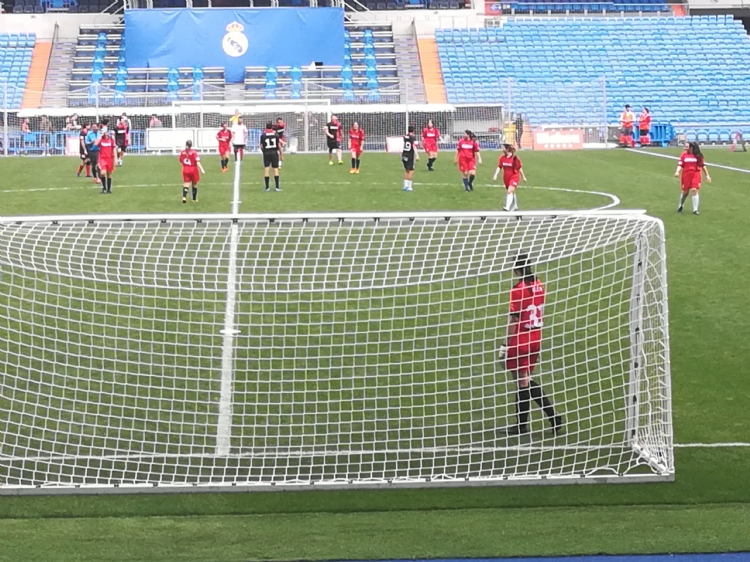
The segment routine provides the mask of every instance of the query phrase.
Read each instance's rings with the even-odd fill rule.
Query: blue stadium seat
[[[742,26],[732,18],[703,19],[696,17],[631,17],[620,18],[514,18],[499,28],[436,30],[435,37],[449,103],[506,103],[510,87],[513,108],[525,112],[532,122],[582,124],[593,115],[606,110],[608,122],[616,124],[624,103],[649,106],[655,123],[687,123],[708,120],[714,132],[702,131],[700,138],[723,143],[722,127],[730,123],[740,123],[750,111],[742,92],[750,88],[750,43]],[[684,39],[686,32],[701,45],[700,64],[686,69],[680,62],[684,54]],[[598,2],[576,4],[548,2],[550,9],[559,6],[573,10],[593,8]],[[650,11],[659,11],[663,5],[659,0],[649,0]],[[639,49],[633,49],[631,37],[639,37]],[[675,104],[675,98],[696,101]],[[639,68],[639,79],[634,78],[632,68]]]

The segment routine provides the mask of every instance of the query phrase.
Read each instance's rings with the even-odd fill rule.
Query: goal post
[[[473,105],[425,104],[334,104],[328,99],[306,99],[302,100],[267,100],[252,104],[246,102],[201,102],[175,101],[171,105],[170,129],[149,129],[146,133],[146,144],[149,151],[180,151],[188,139],[192,140],[195,149],[214,153],[218,147],[215,137],[221,125],[238,111],[249,130],[251,151],[258,144],[260,136],[267,122],[282,118],[286,124],[287,152],[311,153],[327,151],[323,128],[332,115],[336,115],[343,126],[342,149],[348,150],[347,132],[355,121],[365,132],[365,151],[386,151],[387,139],[405,135],[408,125],[413,125],[420,140],[422,130],[430,118],[442,134],[441,147],[452,149],[465,130],[469,129],[475,134],[483,148],[498,149],[503,139],[503,106],[499,104]]]
[[[663,223],[644,214],[623,211],[498,213],[457,211],[438,213],[0,217],[0,368],[4,373],[0,403],[0,494],[294,489],[666,481],[674,478],[665,245]],[[565,433],[553,436],[541,411],[533,405],[529,435],[503,438],[500,429],[515,422],[516,382],[496,354],[505,337],[514,261],[519,253],[529,253],[534,272],[546,287],[542,348],[534,375],[564,418]]]

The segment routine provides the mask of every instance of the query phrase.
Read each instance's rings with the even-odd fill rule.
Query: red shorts
[[[476,170],[476,161],[474,158],[468,159],[470,158],[459,158],[458,163],[459,171],[463,173],[470,172]]]
[[[519,182],[519,178],[520,176],[516,174],[508,178],[504,178],[504,184],[506,188],[506,189],[510,187],[517,187]]]
[[[508,370],[516,372],[523,376],[530,376],[537,364],[540,351],[540,342],[536,342],[520,343],[511,341],[506,357],[506,366]]]
[[[231,148],[229,143],[219,143],[219,154],[222,155],[227,154],[232,152]]]
[[[183,183],[190,183],[197,184],[200,180],[200,176],[199,172],[197,168],[183,168]]]
[[[692,189],[700,190],[701,186],[701,177],[700,173],[686,175],[683,173],[681,180],[681,188],[682,192],[686,192]]]
[[[423,147],[425,152],[430,153],[437,153],[438,151],[438,147],[436,142],[432,141],[424,141],[424,145]]]
[[[360,146],[351,146],[350,151],[351,149],[351,152],[355,153],[357,157],[361,156],[361,155],[363,152],[363,148]]]
[[[102,173],[108,173],[110,174],[114,172],[114,160],[100,160],[98,164],[100,169]]]

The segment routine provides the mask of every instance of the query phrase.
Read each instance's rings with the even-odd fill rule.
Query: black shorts
[[[127,143],[126,139],[116,139],[116,147],[124,152],[125,151],[127,147]]]
[[[402,155],[402,161],[405,171],[413,171],[415,168],[415,161],[414,157],[403,157]]]
[[[245,149],[245,145],[243,144],[241,145],[235,144],[233,145],[234,151],[236,151],[240,149]]]
[[[632,136],[633,132],[633,127],[622,127],[621,132],[622,135],[628,136]]]
[[[263,163],[265,168],[273,168],[275,169],[279,167],[279,162],[280,160],[278,152],[272,152],[268,153],[263,153]]]
[[[88,153],[80,153],[80,159],[85,162],[89,160],[89,156]]]
[[[640,136],[648,136],[650,130],[648,129],[641,129],[639,130]]]
[[[331,151],[340,149],[340,142],[337,140],[328,138],[327,142],[327,146],[329,150],[329,152]]]

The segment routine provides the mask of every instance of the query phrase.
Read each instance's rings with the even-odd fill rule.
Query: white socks
[[[412,189],[412,180],[403,179],[403,190],[407,191],[411,191]]]
[[[692,196],[692,204],[693,212],[694,212],[698,211],[699,205],[699,194],[697,194]]]
[[[518,209],[518,204],[517,197],[515,192],[507,192],[506,194],[504,210],[511,211]]]

